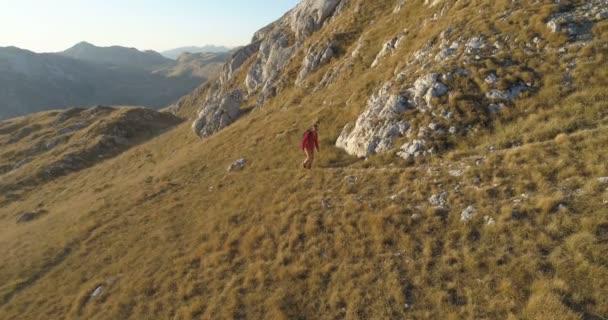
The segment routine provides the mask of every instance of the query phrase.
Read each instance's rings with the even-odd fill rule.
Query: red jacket
[[[304,135],[302,139],[301,148],[302,150],[306,149],[311,150],[315,148],[319,150],[318,140],[318,136],[316,132],[317,131],[307,130]]]

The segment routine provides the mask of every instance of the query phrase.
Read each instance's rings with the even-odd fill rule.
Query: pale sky
[[[248,44],[254,32],[280,17],[299,2],[299,0],[0,0],[0,47],[13,46],[38,52],[51,52],[62,51],[81,41],[86,41],[99,46],[121,45],[145,50],[149,49],[160,51],[185,46],[200,46],[208,44],[223,45],[231,47]]]

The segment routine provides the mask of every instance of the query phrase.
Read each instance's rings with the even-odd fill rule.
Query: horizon
[[[88,2],[84,3],[76,0],[61,0],[51,3],[34,0],[26,0],[16,3],[0,0],[4,5],[0,15],[0,28],[7,30],[19,30],[19,32],[0,34],[0,47],[15,47],[39,53],[61,52],[81,42],[87,42],[100,47],[120,46],[137,49],[141,51],[151,50],[159,52],[185,47],[214,45],[234,48],[248,44],[256,31],[279,18],[297,4],[300,0],[233,0],[228,3],[219,3],[208,1],[181,0],[168,4],[156,1],[131,0],[127,4],[117,0]],[[105,24],[99,22],[112,21]]]

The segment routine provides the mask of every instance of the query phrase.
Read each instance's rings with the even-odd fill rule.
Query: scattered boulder
[[[397,155],[406,160],[418,157],[422,155],[423,155],[426,142],[423,140],[414,140],[404,144],[400,149],[401,151],[398,152]]]
[[[471,219],[476,213],[476,209],[472,206],[470,206],[461,212],[461,221],[467,221]]]
[[[551,32],[566,32],[570,38],[575,41],[585,41],[589,40],[593,37],[592,28],[595,23],[608,18],[608,5],[605,0],[590,0],[584,1],[577,5],[565,6],[561,6],[561,10],[550,17],[546,24]]]
[[[447,202],[448,194],[447,192],[443,192],[439,194],[432,195],[428,200],[433,206],[442,208],[447,206]]]
[[[432,73],[421,77],[417,79],[414,83],[414,87],[408,90],[413,97],[414,104],[419,107],[424,107],[422,106],[431,107],[432,105],[432,99],[435,97],[439,97],[445,95],[448,91],[447,86],[440,82],[439,79],[441,75],[437,73]]]
[[[464,170],[462,169],[453,169],[448,171],[449,175],[453,177],[460,177],[464,175]]]
[[[465,45],[465,46],[470,53],[473,50],[477,50],[485,48],[485,44],[483,40],[483,37],[479,36],[478,36],[471,38]]]
[[[398,36],[386,42],[379,53],[377,55],[371,66],[373,68],[377,66],[385,57],[391,55],[395,49],[396,49],[400,46],[399,45],[403,38],[403,36]]]
[[[227,171],[230,172],[237,170],[240,170],[244,168],[246,164],[246,159],[242,158],[233,163],[228,167]]]
[[[91,298],[96,298],[100,296],[103,292],[105,288],[106,287],[99,285],[90,295]]]
[[[493,89],[486,93],[486,98],[491,100],[495,100],[510,101],[515,99],[522,93],[531,89],[526,84],[518,84],[505,91],[502,91],[497,89]]]
[[[598,178],[598,182],[601,184],[608,184],[608,176],[606,177],[602,177]]]
[[[498,78],[495,73],[489,73],[484,80],[485,82],[489,84],[493,84],[497,82]]]

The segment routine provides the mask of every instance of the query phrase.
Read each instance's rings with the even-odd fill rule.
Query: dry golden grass
[[[497,13],[516,5],[509,1],[496,1],[495,8],[482,1],[458,2],[453,15],[426,26],[421,22],[433,12],[423,8],[420,1],[410,4],[415,9],[356,29],[358,25],[392,11],[392,6],[380,1],[363,3],[361,16],[349,11],[335,22],[350,32],[366,32],[369,43],[350,75],[314,95],[309,88],[287,90],[263,108],[249,113],[225,130],[202,142],[191,133],[188,123],[96,165],[23,192],[20,200],[8,202],[0,211],[0,318],[17,319],[436,319],[600,319],[608,317],[608,190],[596,178],[608,175],[606,106],[607,64],[600,50],[607,33],[596,32],[594,56],[574,69],[575,92],[559,91],[559,72],[554,66],[557,55],[528,62],[543,77],[539,92],[514,103],[509,112],[450,143],[448,152],[409,165],[389,154],[356,161],[332,146],[344,124],[354,120],[364,107],[367,96],[392,73],[400,58],[418,50],[431,36],[479,9]],[[405,27],[414,25],[429,33],[410,33],[411,44],[377,70],[368,69],[383,41]],[[321,119],[321,153],[313,171],[302,171],[299,166],[303,156],[297,146],[302,133],[316,117]],[[517,33],[542,32],[541,17],[528,22],[493,26]],[[27,224],[15,224],[15,214],[42,208],[49,213]],[[447,209],[432,208],[427,198],[444,190],[449,192]],[[481,33],[491,30],[481,15],[476,15],[468,22]],[[227,166],[243,156],[248,160],[245,170],[227,173]],[[462,223],[460,213],[471,204],[477,211],[470,221]],[[450,163],[465,169],[461,178],[449,175]],[[532,12],[547,15],[548,5],[531,5]],[[469,112],[461,119],[475,124],[477,113]],[[89,296],[101,284],[105,289],[99,298]],[[525,69],[514,69],[522,79],[529,76]],[[330,31],[324,29],[314,37],[326,37]],[[489,226],[483,217],[492,217],[496,223]],[[467,101],[453,101],[461,108]]]

